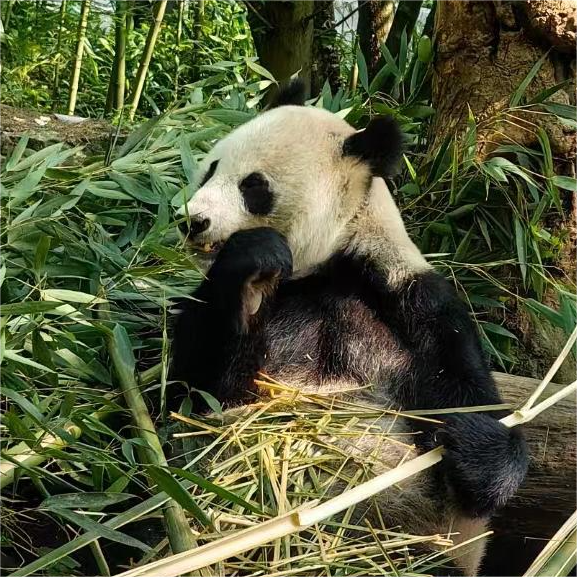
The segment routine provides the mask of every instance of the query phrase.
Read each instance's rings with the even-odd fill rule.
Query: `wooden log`
[[[522,575],[545,544],[577,508],[576,499],[576,447],[577,415],[575,398],[570,397],[558,403],[523,427],[531,454],[530,469],[526,480],[515,497],[493,518],[492,527],[495,533],[488,547],[482,575]],[[523,404],[539,384],[540,380],[499,373],[493,373],[505,401],[517,407]],[[544,393],[543,399],[557,391],[562,386],[551,383]]]

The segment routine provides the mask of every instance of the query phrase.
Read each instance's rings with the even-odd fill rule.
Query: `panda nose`
[[[207,230],[210,226],[210,219],[207,218],[203,219],[190,219],[190,221],[185,221],[181,222],[178,226],[180,231],[186,236],[193,237]]]

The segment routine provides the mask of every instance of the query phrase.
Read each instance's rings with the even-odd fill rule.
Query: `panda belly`
[[[379,404],[399,406],[395,393],[396,386],[410,363],[411,353],[404,348],[395,335],[360,298],[353,295],[345,296],[328,291],[317,293],[284,296],[280,294],[266,328],[266,337],[268,349],[264,372],[288,385],[309,391],[332,392],[370,387],[378,391]]]
[[[264,373],[288,385],[308,392],[323,393],[346,392],[348,397],[357,388],[363,403],[377,404],[381,408],[400,408],[403,396],[397,392],[410,368],[412,356],[396,335],[361,298],[324,289],[297,293],[280,291],[265,330],[268,347]],[[387,527],[416,535],[448,535],[455,545],[473,538],[472,544],[448,554],[453,563],[453,574],[476,575],[485,550],[485,541],[473,539],[487,530],[486,519],[466,517],[454,506],[445,486],[431,471],[424,471],[381,493],[377,496],[379,518],[367,519],[374,524],[385,523]],[[373,474],[378,475],[418,455],[414,445],[414,436],[420,433],[404,419],[385,415],[376,423],[386,435],[361,437],[343,447],[359,463],[373,462]]]

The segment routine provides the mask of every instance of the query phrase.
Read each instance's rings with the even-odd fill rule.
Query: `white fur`
[[[346,185],[347,173],[342,169],[348,164],[341,159],[341,148],[345,138],[355,131],[347,123],[327,111],[314,108],[286,106],[265,113],[237,129],[217,143],[204,162],[204,172],[213,160],[220,160],[215,174],[179,212],[211,219],[211,227],[196,240],[199,244],[226,240],[233,231],[265,225],[272,226],[286,235],[293,252],[295,273],[302,273],[313,268],[331,256],[352,214],[342,214],[340,196]],[[272,214],[264,217],[252,215],[245,208],[238,186],[241,180],[251,172],[262,172],[270,182],[275,195],[275,207]]]

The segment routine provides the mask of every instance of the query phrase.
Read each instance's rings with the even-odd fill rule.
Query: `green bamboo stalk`
[[[140,458],[144,462],[166,468],[167,462],[161,444],[156,433],[155,428],[135,378],[134,359],[129,339],[124,327],[117,324],[114,330],[108,334],[108,352],[115,370],[126,404],[130,411],[140,437],[146,441],[149,449],[139,450]],[[171,548],[174,554],[192,549],[196,545],[188,522],[183,509],[176,501],[171,500],[162,508],[167,528],[167,534]],[[107,313],[102,311],[102,317],[106,319]]]
[[[68,106],[68,114],[73,116],[75,109],[81,68],[87,27],[90,8],[91,0],[83,0],[82,4],[77,36],[77,46],[70,85],[70,90]]]
[[[58,91],[60,79],[60,75],[61,53],[62,35],[65,25],[65,18],[66,14],[67,0],[61,0],[59,27],[57,37],[56,54],[56,58],[53,82],[52,99],[52,111],[56,110],[58,102]]]
[[[116,57],[114,57],[112,65],[110,77],[107,92],[106,101],[104,110],[106,116],[111,113],[114,108],[115,102],[115,89],[116,67]]]
[[[116,5],[116,18],[117,18],[115,30],[115,59],[116,63],[115,76],[115,98],[114,107],[117,109],[122,109],[124,105],[126,66],[127,21],[127,4],[126,0],[117,0]]]
[[[6,15],[5,13],[3,25],[4,31],[5,33],[7,29],[8,29],[12,12],[13,7],[15,0],[9,0],[7,4]]]
[[[205,5],[205,0],[193,0],[192,4],[194,12],[194,20],[193,31],[194,39],[198,41],[202,35],[202,27],[204,19]]]
[[[176,47],[176,57],[175,59],[176,67],[174,83],[174,96],[173,100],[176,101],[178,98],[179,83],[180,53],[180,47],[182,35],[183,28],[184,8],[184,0],[178,0],[178,22],[177,26]]]
[[[159,0],[154,7],[154,21],[148,33],[142,57],[136,77],[136,81],[131,103],[130,107],[129,119],[133,121],[140,100],[155,45],[161,26],[167,4],[167,0]]]
[[[178,0],[178,17],[177,36],[176,40],[177,42],[177,46],[180,46],[182,35],[183,28],[184,6],[184,0]]]

